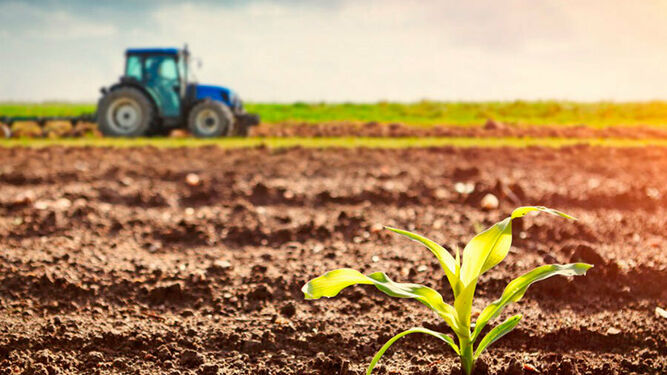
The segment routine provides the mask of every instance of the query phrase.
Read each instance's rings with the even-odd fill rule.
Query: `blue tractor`
[[[98,126],[103,135],[117,137],[134,137],[165,134],[176,128],[185,128],[197,137],[246,136],[250,127],[259,124],[259,116],[245,112],[241,99],[231,90],[221,86],[203,85],[188,81],[190,54],[186,45],[184,49],[170,48],[126,49],[125,72],[119,82],[108,88],[102,88],[102,96],[98,103],[97,114]]]

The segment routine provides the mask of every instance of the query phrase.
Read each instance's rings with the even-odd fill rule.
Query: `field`
[[[587,276],[571,280],[557,277],[535,285],[506,314],[524,313],[520,327],[491,347],[479,374],[533,374],[531,367],[543,374],[663,374],[667,372],[667,320],[656,312],[667,302],[667,246],[664,230],[667,226],[667,147],[596,147],[581,145],[560,147],[469,147],[363,148],[256,147],[228,149],[212,146],[173,148],[151,147],[0,147],[0,363],[0,374],[326,374],[343,375],[362,374],[375,351],[393,334],[416,325],[448,331],[422,304],[387,298],[372,287],[353,287],[334,299],[305,302],[300,289],[305,281],[335,267],[354,267],[366,272],[384,270],[396,281],[422,283],[444,292],[447,281],[432,255],[418,245],[381,230],[383,224],[417,231],[451,247],[464,244],[480,229],[504,217],[517,205],[541,204],[563,210],[579,218],[575,223],[544,216],[526,217],[516,223],[513,247],[506,261],[482,277],[474,310],[498,297],[509,280],[540,264],[585,261],[596,265]],[[453,352],[429,336],[414,335],[398,342],[381,361],[376,374],[457,375],[457,358]],[[501,200],[498,209],[482,210],[479,200],[489,192]],[[474,185],[472,193],[458,193],[454,186],[459,181]]]
[[[421,127],[429,127],[435,125],[480,126],[490,119],[506,123],[525,125],[556,125],[563,126],[584,125],[595,128],[615,126],[634,126],[638,125],[664,127],[667,123],[667,102],[635,102],[621,103],[607,102],[585,103],[560,101],[466,102],[444,102],[422,101],[415,103],[394,103],[384,102],[363,104],[353,103],[328,104],[324,103],[301,103],[287,104],[249,103],[245,105],[249,112],[259,113],[264,122],[269,124],[286,123],[298,124],[302,123],[315,124],[331,122],[341,122],[364,123],[368,122],[391,123],[398,123]],[[84,103],[0,103],[0,116],[73,116],[95,112],[95,105]]]
[[[446,103],[422,102],[409,104],[386,103],[362,104],[248,104],[248,110],[260,114],[263,123],[250,129],[251,139],[196,140],[183,138],[182,130],[172,131],[169,137],[127,141],[102,139],[94,124],[57,121],[48,122],[43,129],[33,122],[17,122],[12,125],[13,140],[0,140],[0,145],[92,145],[122,146],[151,145],[161,147],[215,145],[228,148],[264,145],[275,147],[302,146],[306,147],[357,146],[381,147],[482,146],[560,146],[584,143],[620,146],[661,145],[667,140],[667,127],[662,123],[667,117],[667,103],[594,103],[538,102],[486,103]],[[74,116],[94,112],[94,106],[85,104],[49,103],[27,104],[13,103],[0,103],[0,116]]]
[[[308,280],[332,268],[355,267],[367,273],[383,270],[396,281],[421,283],[442,291],[448,302],[447,281],[431,253],[382,229],[383,224],[416,231],[451,247],[464,245],[475,233],[507,215],[518,205],[547,205],[579,217],[575,223],[543,216],[521,218],[515,225],[514,245],[506,261],[481,277],[473,313],[498,297],[509,280],[541,264],[581,261],[596,264],[585,278],[554,278],[536,285],[504,315],[525,314],[518,328],[493,346],[483,358],[476,375],[517,374],[578,375],[663,374],[667,372],[667,319],[657,309],[667,307],[667,243],[664,232],[667,219],[667,103],[586,103],[552,102],[441,103],[424,101],[410,104],[247,104],[248,111],[260,113],[264,122],[246,138],[196,139],[172,133],[171,137],[132,139],[101,138],[87,123],[81,129],[53,123],[36,136],[0,140],[0,374],[160,374],[361,375],[376,350],[395,333],[414,326],[449,331],[423,305],[388,298],[371,287],[352,287],[333,300],[305,301],[299,288]],[[389,350],[374,374],[459,375],[456,354],[429,336],[412,335]],[[94,111],[94,105],[63,103],[22,104],[0,103],[0,116],[73,116]],[[480,201],[489,192],[500,199],[498,208],[483,209]],[[15,124],[16,136],[37,125]],[[457,183],[467,184],[473,191],[461,192]]]

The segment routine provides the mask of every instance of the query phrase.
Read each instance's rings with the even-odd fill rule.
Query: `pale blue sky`
[[[577,1],[555,0],[458,1],[374,0],[201,1],[193,2],[165,1],[0,1],[0,100],[56,100],[95,101],[101,87],[116,81],[123,67],[123,52],[126,47],[179,46],[188,41],[193,54],[204,61],[197,75],[201,83],[226,85],[238,91],[246,101],[416,101],[424,98],[438,100],[503,100],[526,99],[619,100],[667,99],[667,0],[583,0]]]

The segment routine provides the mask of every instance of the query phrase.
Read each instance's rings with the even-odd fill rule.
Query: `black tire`
[[[100,99],[97,112],[98,116],[98,125],[99,129],[105,136],[118,137],[138,137],[146,135],[151,126],[154,122],[155,118],[153,105],[149,98],[140,90],[132,87],[121,87],[110,92]]]
[[[197,104],[190,110],[187,123],[189,131],[195,136],[199,138],[206,138],[227,136],[233,134],[234,121],[234,117],[230,109],[224,104],[220,102],[210,100],[206,100]]]

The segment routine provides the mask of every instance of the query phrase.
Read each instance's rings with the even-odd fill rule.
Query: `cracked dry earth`
[[[1,148],[0,156],[0,374],[362,374],[376,350],[396,332],[418,325],[447,332],[446,327],[419,302],[391,299],[370,286],[347,288],[336,298],[305,302],[299,289],[305,281],[335,267],[353,267],[365,272],[384,270],[397,281],[422,283],[442,291],[448,302],[447,283],[436,259],[419,245],[381,230],[382,224],[418,231],[450,247],[464,245],[476,231],[505,217],[517,205],[540,204],[560,209],[579,218],[575,223],[545,215],[523,218],[515,223],[513,248],[505,261],[481,277],[474,309],[478,310],[499,296],[508,281],[540,264],[584,261],[596,264],[585,278],[553,278],[534,285],[520,302],[510,306],[504,315],[524,313],[519,327],[490,348],[479,367],[479,374],[663,374],[667,372],[667,318],[661,317],[655,307],[667,307],[667,148],[620,149],[583,147],[507,149],[466,149],[444,148],[397,150],[339,149],[252,149],[224,150],[213,147],[185,149],[53,148]],[[459,374],[455,353],[430,336],[410,335],[398,342],[380,362],[376,374]],[[485,212],[479,202],[489,192],[499,197],[500,207]],[[475,186],[470,194],[457,193],[457,181]]]

